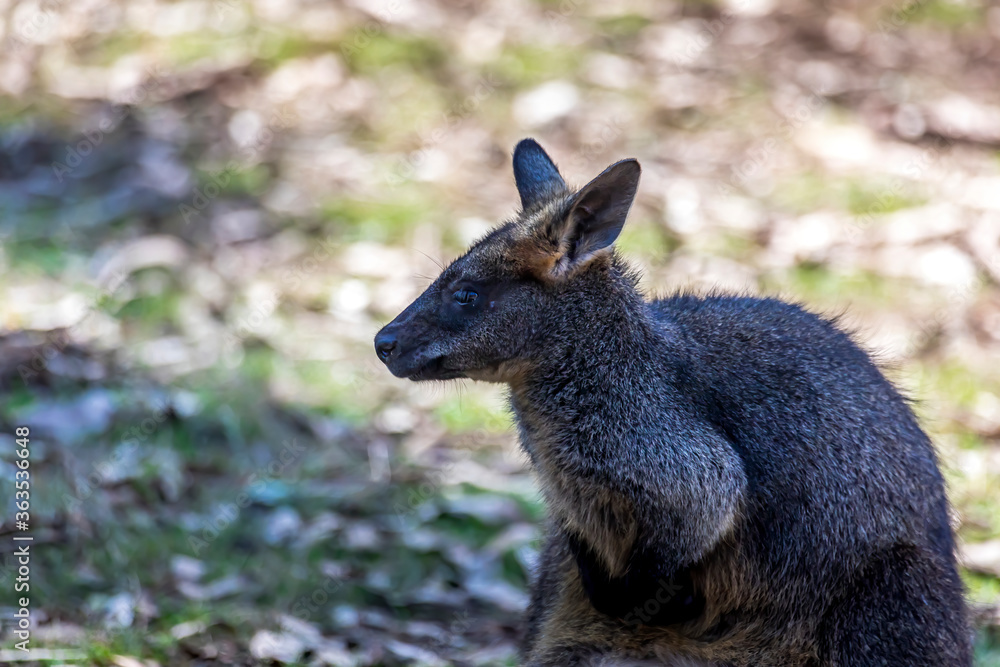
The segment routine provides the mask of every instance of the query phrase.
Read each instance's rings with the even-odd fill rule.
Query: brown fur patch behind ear
[[[572,212],[566,200],[554,200],[521,222],[519,238],[514,240],[508,251],[508,258],[517,274],[547,282],[566,279],[582,266],[576,266],[570,254],[570,244],[572,240],[569,227],[571,223],[570,216]],[[603,257],[611,258],[610,246],[606,252],[599,250],[593,253],[587,264],[598,261]]]
[[[573,266],[567,254],[569,250],[565,243],[561,244],[540,235],[531,235],[515,242],[509,252],[509,258],[518,274],[527,277],[529,276],[545,282],[550,282],[565,279],[583,266]],[[612,255],[611,247],[594,252],[587,264],[609,259]]]
[[[531,235],[515,242],[510,250],[510,259],[520,274],[546,280],[552,276],[555,266],[561,255],[558,246],[548,240],[535,235]]]

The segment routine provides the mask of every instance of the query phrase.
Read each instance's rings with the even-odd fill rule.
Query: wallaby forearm
[[[723,439],[707,432],[686,434],[683,456],[680,448],[665,442],[646,444],[647,456],[626,452],[617,457],[617,465],[598,476],[588,475],[583,461],[577,469],[564,442],[559,452],[546,451],[540,442],[524,443],[531,450],[553,515],[570,537],[587,591],[599,608],[602,595],[631,609],[635,600],[642,600],[664,587],[672,589],[685,582],[686,571],[712,549],[734,524],[742,502],[746,478],[738,457]]]

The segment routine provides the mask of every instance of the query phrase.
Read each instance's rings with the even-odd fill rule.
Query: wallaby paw
[[[705,608],[705,598],[695,589],[689,568],[665,577],[657,568],[655,559],[644,555],[637,555],[631,559],[627,573],[620,577],[611,577],[592,550],[575,536],[569,535],[570,548],[575,555],[583,588],[595,609],[601,613],[620,620],[629,625],[665,626],[688,622],[701,616]]]

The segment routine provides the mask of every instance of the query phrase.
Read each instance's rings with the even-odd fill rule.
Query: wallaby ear
[[[639,163],[634,159],[627,159],[615,163],[577,192],[570,200],[568,214],[550,228],[550,235],[559,245],[560,255],[553,268],[553,273],[562,273],[582,265],[613,244],[621,232],[637,191],[641,170]]]
[[[522,209],[526,210],[543,200],[566,191],[567,187],[557,168],[551,159],[538,143],[531,138],[520,140],[515,148],[513,156],[513,167],[516,185],[522,204]]]

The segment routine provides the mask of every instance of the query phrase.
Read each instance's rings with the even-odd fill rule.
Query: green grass
[[[834,309],[836,313],[845,308],[878,306],[891,303],[900,297],[901,288],[897,283],[872,273],[860,271],[841,273],[816,264],[802,263],[784,272],[761,275],[761,291],[768,294],[776,294],[788,299],[802,301],[817,308]]]
[[[607,37],[614,43],[625,43],[636,38],[640,32],[652,24],[652,20],[648,17],[637,14],[626,13],[611,17],[597,19],[597,33]]]
[[[813,172],[805,172],[778,183],[771,197],[775,204],[795,214],[801,215],[824,208],[845,210],[856,216],[872,215],[879,216],[906,208],[923,205],[928,199],[916,189],[916,185],[899,179],[886,179],[864,180],[855,178],[839,179]]]
[[[855,216],[872,215],[883,215],[906,208],[921,206],[927,202],[926,197],[912,193],[912,187],[907,187],[895,182],[881,183],[869,183],[865,181],[850,180],[843,186],[842,195],[846,201],[846,209]]]
[[[273,180],[269,167],[262,164],[250,165],[247,160],[237,159],[210,170],[196,172],[197,183],[196,190],[209,199],[214,199],[219,196],[246,197],[259,197]],[[245,148],[243,155],[250,156],[259,149],[251,145]],[[196,206],[199,202],[187,201],[187,205]]]
[[[974,603],[992,603],[1000,598],[1000,580],[991,576],[967,571],[963,571],[963,581],[966,586],[969,600]]]
[[[969,26],[983,26],[985,22],[984,7],[971,3],[959,2],[952,0],[912,0],[906,4],[901,16],[909,16],[914,23],[925,23],[948,29],[954,29]]]
[[[223,35],[213,32],[190,32],[172,36],[164,40],[163,51],[172,67],[187,67],[204,60],[220,60],[231,54],[246,51],[248,37],[244,35]]]
[[[373,21],[348,32],[341,40],[337,47],[344,61],[353,73],[365,75],[376,75],[381,70],[392,67],[404,67],[416,73],[432,73],[446,66],[449,61],[450,55],[440,40],[414,35],[399,34],[384,24]]]
[[[450,432],[460,434],[483,428],[486,432],[497,433],[508,431],[512,426],[511,416],[499,397],[471,393],[445,399],[434,409],[434,415],[441,425]]]
[[[146,327],[158,327],[171,324],[176,320],[178,313],[178,307],[181,295],[176,292],[171,291],[163,293],[141,296],[131,299],[118,310],[117,316],[120,320],[127,321],[131,320]]]
[[[292,31],[267,28],[259,28],[251,35],[243,38],[252,42],[255,55],[265,69],[275,69],[285,62],[294,59],[315,56],[336,50],[330,43],[312,40],[308,37]]]
[[[302,362],[286,362],[275,364],[273,377],[302,386],[301,396],[299,402],[313,410],[328,416],[343,420],[357,426],[362,426],[370,422],[373,412],[377,407],[377,396],[365,390],[371,383],[366,371],[346,363],[330,364],[304,361]]]
[[[349,198],[339,198],[328,201],[322,208],[321,218],[330,234],[345,242],[363,241],[373,241],[393,243],[405,243],[410,231],[417,222],[426,222],[434,219],[434,214],[441,215],[439,208],[425,195],[403,195],[395,199],[372,200],[368,201]]]
[[[123,57],[143,52],[150,45],[150,38],[148,34],[122,30],[109,33],[95,34],[85,38],[73,51],[86,64],[97,67],[107,67],[112,65],[118,60]]]
[[[18,373],[18,381],[11,382],[11,386],[5,388],[3,399],[0,403],[0,415],[10,423],[15,423],[14,415],[22,409],[32,404],[35,400],[35,393],[29,386],[20,380],[20,374]],[[32,360],[28,360],[25,365],[27,370],[34,371],[32,364]]]
[[[975,665],[978,667],[1000,667],[1000,632],[995,627],[988,630],[982,630],[978,633],[975,644]]]
[[[987,380],[980,372],[955,361],[944,361],[938,364],[921,364],[915,367],[915,379],[921,395],[932,397],[941,404],[947,403],[955,407],[966,409],[972,409],[981,391],[990,388]]]
[[[663,226],[644,218],[637,218],[626,225],[616,243],[616,248],[626,256],[639,256],[651,262],[663,263],[667,261],[671,252],[679,245],[677,239],[670,236]]]
[[[570,47],[556,48],[525,44],[508,46],[496,61],[489,66],[501,77],[516,87],[531,87],[554,79],[567,78],[574,78],[583,61],[583,53]]]
[[[10,265],[10,270],[21,279],[44,276],[51,277],[58,277],[64,274],[72,260],[74,252],[54,239],[46,238],[37,240],[9,241],[4,244],[3,251]]]

